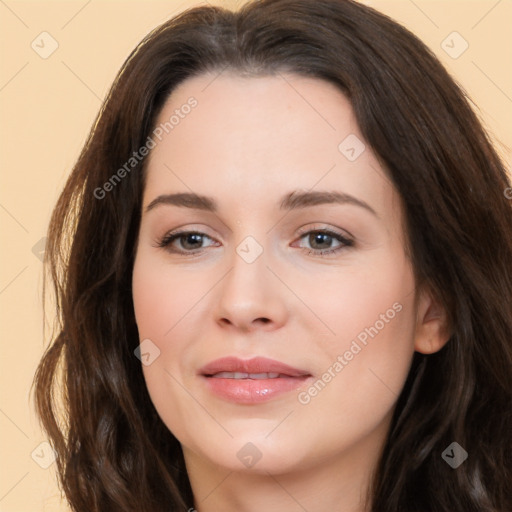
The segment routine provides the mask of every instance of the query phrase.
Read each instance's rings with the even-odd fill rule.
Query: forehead
[[[328,81],[291,74],[281,74],[259,77],[245,77],[226,72],[219,74],[208,73],[188,79],[180,84],[168,98],[158,117],[155,128],[160,127],[161,140],[154,138],[156,145],[151,151],[148,162],[146,188],[146,202],[159,193],[192,191],[206,195],[220,195],[239,203],[241,197],[247,198],[246,208],[262,204],[294,188],[335,190],[366,197],[378,202],[376,209],[386,209],[386,204],[393,200],[394,191],[375,156],[364,141],[350,103],[339,89]]]
[[[268,162],[286,155],[289,161],[298,160],[305,152],[322,150],[336,155],[340,135],[359,132],[350,104],[341,92],[333,85],[326,81],[293,75],[278,75],[246,78],[230,72],[217,75],[211,73],[191,78],[180,84],[170,96],[159,115],[156,125],[164,125],[175,112],[183,108],[192,96],[198,104],[162,137],[166,140],[152,154],[157,154],[171,148],[196,148],[198,153],[223,154],[223,166],[229,166],[228,156],[238,164],[243,163],[245,168],[257,166],[261,170],[261,160]]]

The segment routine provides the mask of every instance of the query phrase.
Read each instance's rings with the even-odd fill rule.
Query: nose
[[[254,261],[248,262],[234,250],[231,267],[219,285],[215,305],[216,322],[222,327],[248,332],[260,329],[267,331],[275,330],[285,324],[288,313],[286,299],[286,287],[267,266],[267,260],[265,251]]]

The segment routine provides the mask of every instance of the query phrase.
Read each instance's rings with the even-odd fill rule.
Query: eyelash
[[[348,248],[353,247],[354,241],[334,231],[325,229],[314,229],[312,230],[300,229],[299,232],[301,236],[299,238],[301,239],[310,234],[314,233],[327,235],[339,241],[342,245],[334,249],[319,250],[304,248],[300,248],[309,255],[324,257],[328,254],[333,254]],[[203,249],[192,251],[184,251],[170,248],[171,243],[178,239],[185,237],[187,235],[198,235],[209,238],[211,238],[204,233],[196,231],[180,231],[168,233],[161,239],[156,242],[157,247],[166,249],[170,252],[188,257],[193,257],[202,253]]]

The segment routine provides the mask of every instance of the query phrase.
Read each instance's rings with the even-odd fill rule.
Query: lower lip
[[[208,377],[202,376],[209,390],[218,396],[229,401],[241,404],[253,404],[265,402],[285,393],[293,391],[303,386],[305,382],[310,380],[311,376],[297,377],[282,377],[271,379],[241,379],[219,378]]]

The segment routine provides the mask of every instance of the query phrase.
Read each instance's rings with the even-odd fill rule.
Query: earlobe
[[[425,354],[431,354],[441,350],[448,341],[451,335],[448,323],[448,315],[440,300],[428,289],[424,288],[420,293],[417,307],[415,341],[414,347],[416,351]]]

